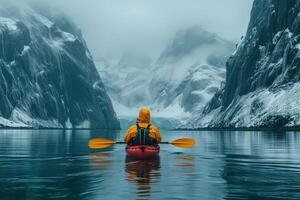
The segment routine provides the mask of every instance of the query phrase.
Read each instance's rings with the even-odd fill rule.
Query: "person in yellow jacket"
[[[150,110],[146,108],[141,108],[139,112],[139,115],[137,120],[137,124],[130,127],[125,135],[124,139],[127,144],[130,145],[155,145],[161,142],[161,136],[159,131],[158,128],[151,124],[150,123]]]

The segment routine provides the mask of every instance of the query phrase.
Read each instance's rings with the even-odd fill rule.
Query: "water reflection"
[[[175,156],[174,159],[177,161],[180,161],[175,163],[177,164],[174,164],[178,167],[183,168],[194,169],[195,165],[194,160],[195,160],[193,156],[187,155],[177,155],[179,156]]]
[[[113,162],[112,158],[112,154],[111,153],[101,152],[94,152],[89,154],[89,160],[91,164],[92,167],[101,170],[105,170],[110,169],[111,166]]]
[[[87,147],[87,142],[90,137],[106,137],[107,135],[101,136],[102,131],[77,130],[0,130],[0,191],[1,199],[46,199],[51,193],[51,198],[56,199],[62,198],[65,199],[81,199],[88,195],[91,190],[91,184],[99,184],[102,179],[93,180],[93,177],[97,177],[97,173],[90,169],[88,163],[91,157],[91,163],[96,163],[97,167],[106,165],[108,167],[108,163],[101,165],[99,163],[99,154],[88,156],[91,151]],[[111,131],[106,134],[113,133],[108,137],[113,138],[118,137],[118,133]]]
[[[158,156],[152,159],[146,160],[139,160],[126,156],[125,163],[125,170],[127,173],[127,180],[137,185],[137,188],[136,199],[148,199],[148,197],[150,197],[151,188],[151,184],[157,182],[160,176],[160,170],[159,172],[160,164],[160,157]]]
[[[300,199],[300,133],[294,132],[234,132],[230,131],[200,132],[164,132],[164,140],[168,141],[182,137],[191,137],[197,139],[197,145],[190,149],[179,149],[169,145],[161,145],[160,158],[148,161],[140,161],[127,158],[124,149],[124,145],[114,145],[107,149],[89,150],[87,144],[91,138],[109,138],[115,140],[121,140],[123,136],[120,131],[90,130],[65,131],[61,130],[0,130],[0,200],[22,199],[110,199],[220,199]]]
[[[234,154],[261,155],[265,155],[276,154],[275,157],[282,153],[285,155],[292,153],[294,151],[298,153],[298,148],[300,144],[300,134],[296,132],[259,132],[251,131],[247,132],[235,131],[222,131],[218,132],[207,132],[202,134],[201,141],[205,140],[203,143],[203,150],[205,150],[205,153],[214,154]]]

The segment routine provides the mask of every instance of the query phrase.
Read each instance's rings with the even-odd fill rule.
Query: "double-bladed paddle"
[[[126,142],[118,141],[114,141],[109,139],[101,138],[94,138],[96,139],[91,139],[88,144],[89,148],[93,149],[97,149],[106,148],[111,146],[115,144],[126,144]],[[160,142],[160,144],[170,144],[180,148],[192,148],[195,144],[196,143],[194,139],[190,138],[182,138],[174,140],[167,142]]]

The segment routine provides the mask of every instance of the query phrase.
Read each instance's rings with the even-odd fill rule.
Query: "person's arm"
[[[151,128],[150,135],[148,135],[154,139],[159,143],[161,142],[161,136],[159,131],[158,128],[153,125],[151,125]]]
[[[130,127],[127,131],[124,137],[124,141],[128,144],[131,138],[135,137],[135,136],[137,132],[136,125],[134,125]]]

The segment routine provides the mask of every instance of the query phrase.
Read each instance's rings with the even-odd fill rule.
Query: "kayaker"
[[[139,112],[139,115],[137,120],[137,124],[130,127],[125,135],[124,139],[127,144],[130,145],[156,145],[161,142],[161,137],[158,128],[151,124],[150,123],[150,110],[146,108],[141,108]]]

